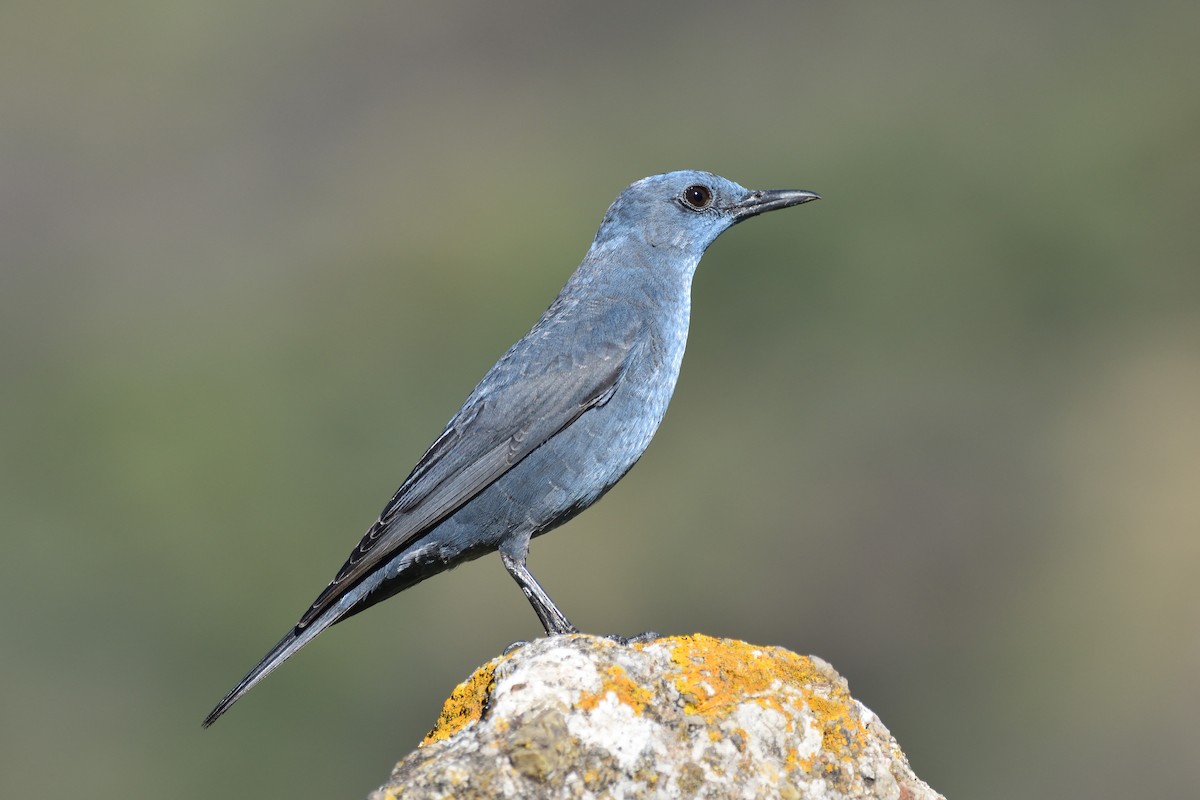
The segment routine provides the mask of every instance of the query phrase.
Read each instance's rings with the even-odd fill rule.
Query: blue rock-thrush
[[[207,728],[248,690],[326,628],[444,570],[496,550],[550,636],[577,631],[525,567],[530,539],[557,527],[594,503],[637,463],[663,418],[679,374],[689,324],[691,283],[702,254],[723,231],[752,216],[818,199],[815,193],[799,190],[751,190],[708,172],[680,171],[644,178],[625,189],[610,206],[583,261],[530,332],[513,345],[486,374],[408,476],[333,579],[295,625],[203,721]]]

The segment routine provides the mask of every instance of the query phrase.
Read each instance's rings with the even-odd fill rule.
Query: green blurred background
[[[539,634],[535,617],[494,556],[463,566],[327,633],[204,733],[199,720],[312,599],[482,372],[544,309],[583,253],[608,203],[631,180],[673,168],[708,168],[752,187],[809,187],[826,199],[737,228],[712,247],[696,278],[690,348],[671,413],[644,461],[604,503],[534,546],[529,564],[576,623],[592,632],[706,632],[821,655],[898,736],[918,774],[952,798],[1195,796],[1200,694],[1200,76],[1197,2],[866,2],[849,4],[559,3],[8,2],[0,14],[0,369],[0,536],[0,797],[363,797],[431,725],[449,689],[511,641]]]

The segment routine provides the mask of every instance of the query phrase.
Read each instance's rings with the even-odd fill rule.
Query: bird
[[[206,729],[251,688],[328,627],[441,572],[494,551],[529,602],[548,636],[578,632],[531,574],[525,563],[531,539],[563,524],[596,502],[633,467],[646,449],[664,417],[680,371],[689,327],[692,279],[704,251],[727,229],[754,216],[820,199],[808,190],[752,190],[709,172],[686,170],[650,176],[630,185],[611,203],[583,260],[542,316],[487,372],[420,459],[333,578],[290,630],[202,721]]]

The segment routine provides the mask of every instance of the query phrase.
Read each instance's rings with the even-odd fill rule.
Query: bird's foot
[[[627,637],[616,634],[606,635],[604,638],[614,641],[621,645],[628,646],[638,644],[645,644],[663,638],[661,634],[652,631],[648,631],[629,637]]]
[[[502,655],[506,656],[530,643],[522,640],[521,641],[517,641],[510,644],[502,651]]]

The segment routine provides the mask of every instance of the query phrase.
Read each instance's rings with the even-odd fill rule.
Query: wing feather
[[[540,446],[563,430],[589,410],[607,402],[616,390],[635,343],[639,341],[636,325],[629,325],[624,336],[616,336],[582,354],[558,354],[550,358],[536,358],[536,328],[492,368],[440,436],[432,444],[334,578],[299,621],[295,629],[303,630],[362,578],[466,504]]]

